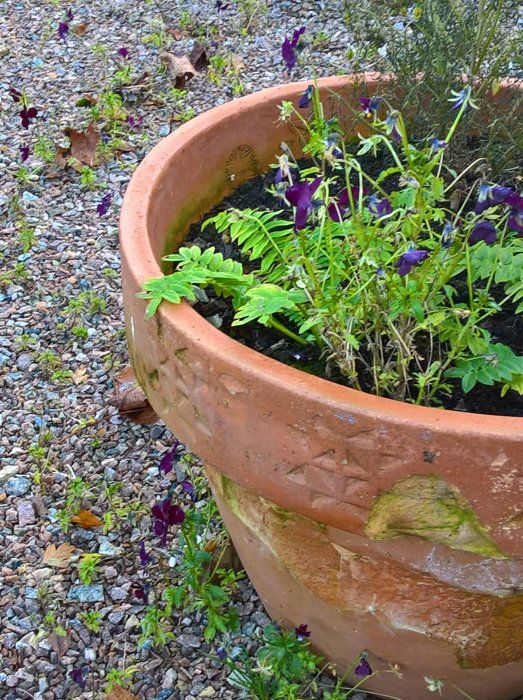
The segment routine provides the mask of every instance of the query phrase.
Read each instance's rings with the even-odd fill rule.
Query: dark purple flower
[[[312,97],[314,89],[313,85],[309,85],[298,101],[298,106],[303,109],[309,107]]]
[[[166,545],[167,534],[170,525],[181,524],[185,518],[185,513],[181,508],[171,503],[171,499],[167,498],[153,505],[151,512],[153,517],[153,531],[160,539],[162,546]]]
[[[357,99],[363,111],[366,116],[375,116],[383,99],[379,96],[375,95],[371,97],[361,97]]]
[[[73,20],[74,16],[72,10],[69,8],[67,11],[66,16],[66,20],[70,22]]]
[[[144,120],[144,116],[142,114],[138,117],[134,117],[133,115],[129,115],[127,118],[127,122],[129,126],[132,130],[136,130],[140,129],[142,125]]]
[[[322,182],[322,177],[318,176],[313,182],[304,182],[293,185],[285,190],[285,196],[288,202],[296,208],[294,228],[298,230],[305,228],[309,214],[312,208],[312,199],[314,194]]]
[[[176,439],[173,445],[163,456],[160,461],[159,466],[160,471],[166,474],[172,471],[176,455],[176,454],[181,444]]]
[[[285,38],[285,39],[281,47],[281,54],[288,70],[292,70],[296,64],[297,58],[297,53],[300,49],[300,37],[305,32],[306,28],[303,26],[293,32],[292,39]]]
[[[296,627],[294,631],[297,638],[300,641],[311,636],[311,633],[309,629],[307,624],[303,623]]]
[[[60,22],[58,27],[58,31],[57,31],[59,38],[65,41],[67,35],[69,31],[69,25],[65,22]]]
[[[441,246],[444,248],[448,248],[451,246],[455,233],[457,229],[452,223],[446,222],[441,235]]]
[[[513,192],[505,201],[511,208],[507,222],[509,228],[519,233],[523,233],[523,196]]]
[[[479,188],[479,194],[475,209],[475,214],[480,214],[492,207],[506,202],[515,193],[511,187],[493,186],[482,184]]]
[[[149,584],[145,584],[142,586],[135,586],[132,588],[132,592],[135,597],[136,598],[141,601],[145,604],[148,602]]]
[[[9,93],[15,103],[19,103],[21,101],[22,97],[22,93],[14,87],[10,87],[9,89]]]
[[[82,668],[74,669],[70,671],[69,676],[82,690],[85,690],[87,682],[85,678],[85,674],[87,673],[87,668]]]
[[[394,141],[401,141],[401,135],[397,127],[398,123],[398,113],[393,111],[389,113],[385,120],[385,126],[387,132]]]
[[[468,238],[468,243],[472,245],[480,241],[484,241],[487,245],[491,245],[496,241],[497,237],[496,229],[493,223],[489,221],[484,220],[477,223],[472,230]]]
[[[328,205],[328,214],[331,219],[336,222],[340,222],[347,211],[349,203],[349,197],[347,188],[344,188],[338,195],[336,201]],[[355,200],[359,197],[360,188],[354,185],[351,189],[352,198]]]
[[[30,146],[25,144],[22,144],[19,149],[20,151],[21,157],[21,161],[24,162],[27,160],[30,154]]]
[[[125,59],[128,59],[129,57],[129,51],[127,48],[123,47],[122,47],[117,50],[117,54],[121,57]]]
[[[470,86],[467,86],[460,91],[461,92],[451,91],[454,97],[449,99],[449,101],[453,102],[453,107],[452,105],[451,110],[456,110],[461,108],[466,101],[470,102],[471,88]],[[468,103],[466,107],[468,109]]]
[[[216,653],[219,659],[223,661],[224,660],[227,658],[227,653],[225,649],[225,648],[222,647],[218,649]]]
[[[373,672],[371,667],[368,661],[363,657],[361,657],[357,666],[354,671],[355,675],[359,677],[365,677],[371,675]]]
[[[428,252],[425,250],[417,250],[413,249],[401,255],[396,264],[400,276],[404,276],[409,273],[413,267],[418,266],[428,257]]]
[[[152,560],[151,556],[149,554],[146,550],[144,541],[143,540],[140,544],[139,551],[139,556],[140,562],[143,567],[147,566]]]
[[[222,11],[226,11],[230,7],[230,3],[224,3],[223,0],[216,0],[215,6],[218,12]]]
[[[375,195],[370,195],[368,202],[368,208],[370,212],[378,218],[386,216],[392,213],[393,210],[390,201],[385,197],[380,199]]]
[[[100,218],[105,215],[106,215],[108,211],[113,197],[112,193],[108,193],[103,196],[99,204],[97,205],[96,210]]]
[[[31,119],[37,118],[38,112],[35,107],[24,107],[19,114],[21,121],[22,127],[27,129],[29,127]]]
[[[444,141],[436,138],[434,138],[430,141],[431,149],[434,151],[444,149],[448,146],[447,142]]]
[[[188,480],[184,480],[180,483],[185,493],[192,496],[194,494],[195,488],[194,490],[194,485]]]

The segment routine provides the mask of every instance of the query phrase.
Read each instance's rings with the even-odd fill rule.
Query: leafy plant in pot
[[[483,182],[477,211],[451,212],[442,201],[448,181],[443,178],[444,143],[437,141],[420,150],[409,145],[400,115],[379,102],[380,76],[366,75],[368,98],[361,105],[357,82],[343,77],[318,81],[318,92],[301,82],[264,91],[206,113],[158,145],[138,169],[126,193],[121,222],[125,309],[130,351],[137,376],[158,414],[205,462],[220,510],[248,573],[272,616],[294,627],[307,620],[315,647],[343,668],[366,646],[373,669],[397,663],[404,677],[371,678],[369,688],[410,698],[426,697],[425,675],[459,686],[476,699],[510,699],[522,690],[523,653],[521,580],[522,576],[521,418],[462,413],[376,396],[282,365],[239,344],[204,321],[187,303],[153,305],[150,321],[144,319],[147,302],[136,293],[176,302],[192,293],[192,283],[210,283],[232,295],[241,321],[251,315],[281,328],[280,310],[288,311],[287,333],[314,336],[329,353],[342,358],[341,371],[355,387],[364,379],[379,392],[425,404],[447,390],[449,365],[438,348],[455,348],[453,371],[472,356],[499,353],[500,382],[519,389],[520,361],[510,350],[491,349],[492,338],[481,322],[493,311],[489,290],[495,280],[497,258],[478,251],[508,250],[512,262],[518,253],[519,195]],[[288,147],[279,165],[287,201],[294,205],[294,222],[279,227],[298,252],[287,289],[283,277],[261,279],[209,254],[181,248],[174,259],[182,265],[173,290],[169,276],[160,277],[162,256],[181,245],[190,225],[250,176],[268,169],[282,140]],[[362,170],[337,129],[363,108],[371,114],[360,129],[363,149],[383,145],[396,156],[391,184]],[[300,158],[305,151],[321,162],[297,178],[291,155]],[[327,306],[311,293],[315,271],[328,292]],[[309,98],[313,103],[311,123],[292,111]],[[457,119],[472,105],[467,87],[458,96]],[[346,299],[363,300],[372,312],[356,315],[357,304],[338,304],[344,292]],[[273,218],[247,212],[274,237]],[[404,325],[398,339],[383,334],[399,318]],[[235,214],[234,231],[246,230],[246,214]],[[517,279],[509,279],[508,302],[518,295]],[[447,290],[460,272],[464,289]],[[263,285],[279,286],[278,293],[258,294]],[[231,224],[226,213],[215,220],[220,229]],[[216,265],[224,276],[201,272]],[[464,327],[472,331],[466,343],[459,337]],[[304,145],[302,136],[312,122],[314,128]],[[329,325],[333,310],[340,314],[336,326]],[[368,245],[356,250],[358,236]],[[314,253],[315,270],[306,270]],[[282,120],[274,122],[283,101]],[[497,99],[510,99],[504,88]],[[391,299],[402,304],[390,311]]]

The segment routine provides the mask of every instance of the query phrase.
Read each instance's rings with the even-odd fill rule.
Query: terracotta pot
[[[366,647],[372,667],[386,672],[368,682],[369,689],[410,700],[432,698],[423,676],[444,680],[444,698],[462,698],[453,683],[477,700],[510,700],[523,692],[523,419],[452,412],[409,405],[361,393],[290,368],[241,345],[209,324],[187,305],[162,304],[154,320],[144,322],[145,302],[135,297],[143,282],[160,275],[160,257],[181,243],[189,227],[236,186],[274,162],[281,140],[297,145],[296,133],[277,121],[278,106],[284,99],[296,101],[307,83],[297,83],[259,92],[212,110],[186,124],[156,146],[134,174],[126,194],[121,219],[121,241],[126,323],[130,352],[135,371],[156,412],[182,441],[203,459],[225,521],[248,574],[272,617],[288,626],[308,623],[315,649],[344,668]],[[320,82],[330,108],[343,114],[345,107],[326,93],[333,90],[356,102],[349,78],[332,78]],[[378,90],[378,76],[366,76],[369,93]],[[402,679],[385,671],[397,663]]]

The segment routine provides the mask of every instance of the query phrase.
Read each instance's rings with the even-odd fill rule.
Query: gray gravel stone
[[[18,522],[21,527],[28,526],[26,525],[34,524],[35,520],[35,513],[33,503],[29,501],[19,501],[17,505],[18,518]]]
[[[13,476],[8,479],[5,484],[5,491],[7,495],[14,496],[19,496],[24,495],[30,491],[31,487],[31,483],[29,479],[25,477],[21,476]]]
[[[77,585],[70,588],[67,595],[67,600],[82,602],[102,602],[104,599],[103,585],[99,584],[93,584],[89,585]]]

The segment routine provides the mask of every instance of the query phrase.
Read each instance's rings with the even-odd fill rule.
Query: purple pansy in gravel
[[[122,47],[117,50],[117,54],[121,57],[125,59],[128,59],[129,57],[129,51],[126,47]]]
[[[23,128],[27,129],[29,127],[31,119],[35,119],[38,114],[38,110],[34,107],[25,107],[20,111],[19,115],[21,119],[21,123]]]
[[[135,586],[132,588],[132,592],[135,597],[136,598],[141,601],[145,604],[148,602],[149,584],[143,584],[143,586]]]
[[[296,64],[297,60],[297,54],[300,49],[300,38],[306,30],[305,25],[294,31],[292,38],[290,40],[286,37],[281,47],[281,54],[288,70],[292,70]]]
[[[180,483],[185,493],[192,496],[194,494],[195,488],[194,490],[194,485],[188,480],[184,480]]]
[[[152,560],[151,556],[150,556],[145,547],[145,543],[143,540],[140,544],[139,551],[139,556],[140,562],[143,567],[147,566]]]
[[[491,245],[496,241],[497,237],[496,229],[493,223],[486,220],[484,220],[477,223],[473,228],[468,238],[468,243],[472,245],[481,241],[485,242],[487,245]]]
[[[26,144],[22,144],[19,148],[21,156],[21,161],[23,162],[27,160],[30,154],[30,146]]]
[[[303,639],[308,638],[312,635],[309,629],[307,624],[303,623],[296,627],[294,631],[296,636],[298,640],[302,641]]]
[[[433,138],[430,142],[431,148],[434,151],[445,149],[448,145],[447,142],[444,141],[437,138]]]
[[[294,226],[295,230],[300,230],[306,227],[308,217],[312,207],[312,198],[322,181],[322,177],[318,176],[313,182],[304,182],[293,185],[285,190],[285,196],[288,202],[296,208]]]
[[[179,441],[176,440],[172,446],[163,456],[160,461],[159,466],[160,471],[166,474],[172,471],[176,455],[180,445]]]
[[[381,97],[376,95],[371,97],[361,97],[357,99],[363,111],[366,116],[372,116],[376,114],[382,101]]]
[[[106,215],[108,211],[113,197],[112,193],[108,193],[103,196],[99,204],[97,205],[96,210],[99,217]]]
[[[230,3],[224,3],[223,0],[216,0],[215,6],[218,12],[225,11],[230,8]]]
[[[413,249],[401,255],[396,264],[400,276],[404,276],[411,272],[412,268],[421,264],[428,256],[428,252],[425,250],[419,250]]]
[[[355,675],[362,678],[371,675],[373,672],[371,667],[368,661],[363,657],[358,661],[359,662],[354,671]]]
[[[220,647],[222,648],[217,649],[216,653],[219,659],[223,661],[224,660],[227,658],[227,653],[225,649],[226,648]]]
[[[58,26],[58,30],[57,31],[59,38],[65,41],[67,35],[69,31],[69,25],[65,22],[60,22]]]
[[[19,103],[21,101],[22,97],[22,93],[14,87],[10,87],[9,89],[9,93],[15,103]]]
[[[136,130],[140,129],[142,125],[144,120],[144,116],[142,115],[135,117],[133,115],[129,115],[127,118],[127,122],[129,126],[132,130]]]
[[[370,212],[378,218],[386,216],[392,213],[393,210],[390,201],[386,197],[378,198],[377,195],[370,195],[368,202],[368,208]]]
[[[153,519],[153,531],[160,539],[162,546],[166,545],[167,534],[170,525],[181,524],[185,518],[185,512],[179,507],[172,503],[169,497],[155,504],[152,508],[151,512]]]
[[[87,672],[87,668],[78,668],[70,671],[69,675],[72,680],[83,690],[85,690],[87,683],[85,676]]]
[[[475,206],[475,213],[480,214],[489,209],[497,205],[505,203],[510,196],[514,194],[512,187],[496,186],[490,186],[482,183],[479,188],[479,192],[478,199]]]
[[[303,109],[309,107],[312,97],[314,89],[313,85],[309,85],[298,101],[298,107]]]

